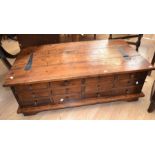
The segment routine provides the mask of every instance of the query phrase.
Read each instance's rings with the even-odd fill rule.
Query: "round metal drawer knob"
[[[138,83],[140,82],[136,81],[136,85],[140,84]]]

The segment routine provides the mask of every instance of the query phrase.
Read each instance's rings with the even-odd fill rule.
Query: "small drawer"
[[[85,81],[85,85],[98,85],[99,79],[98,77],[94,77],[92,78],[86,78]]]
[[[112,90],[109,90],[105,91],[101,91],[99,94],[100,97],[104,97],[113,96],[113,91]]]
[[[92,93],[92,92],[88,93],[85,93],[83,98],[95,98],[99,95],[98,94],[97,92]]]
[[[41,90],[43,89],[37,91],[33,91],[33,96],[36,98],[42,98],[49,97],[51,95],[49,90],[45,89]]]
[[[114,82],[113,81],[111,82],[106,81],[108,82],[100,82],[99,86],[99,90],[108,90],[113,88],[114,86]]]
[[[122,74],[116,75],[116,79],[121,80],[126,79],[130,79],[131,75],[127,73],[128,74]]]
[[[112,96],[113,94],[112,90],[110,90],[108,91],[97,92],[91,93],[86,93],[84,96],[84,98],[92,98],[105,97]]]
[[[147,72],[136,72],[132,73],[122,74],[116,75],[116,79],[118,80],[129,79],[145,79],[147,75]]]
[[[136,86],[138,87],[134,86],[136,87],[128,87],[120,89],[116,89],[112,92],[114,92],[114,95],[125,95],[129,94],[140,93],[142,88],[142,86]]]
[[[145,79],[147,75],[147,72],[135,72],[137,73],[132,73],[130,74],[130,78],[135,79],[133,78],[138,79]]]
[[[22,104],[24,107],[29,106],[39,106],[43,105],[52,104],[53,102],[53,100],[49,98],[43,98],[45,99],[40,99],[30,100],[26,100],[22,101]]]
[[[42,99],[37,99],[33,105],[35,106],[39,106],[43,105],[52,104],[53,102],[53,100],[49,98],[46,98]]]
[[[65,94],[67,95],[56,95],[52,96],[54,103],[62,103],[76,100],[81,99],[81,95],[79,94],[67,94],[69,95]]]
[[[99,77],[99,82],[101,83],[108,82],[112,82],[114,80],[114,76],[103,76]]]
[[[129,79],[125,80],[121,80],[115,81],[114,87],[123,87],[132,86],[136,86],[143,85],[144,81],[144,79]]]
[[[79,79],[75,80],[68,80],[55,82],[51,82],[51,84],[52,88],[58,87],[56,88],[62,87],[69,86],[67,87],[77,86],[81,85],[81,80]]]
[[[66,87],[60,88],[56,89],[58,88],[54,88],[52,89],[52,93],[53,95],[66,94],[79,93],[81,92],[81,88],[80,85],[76,87]]]
[[[17,94],[20,100],[30,100],[34,98],[34,97],[33,93],[29,91],[24,91],[26,92],[22,92]]]
[[[85,88],[84,92],[86,93],[97,92],[98,92],[99,87],[97,86],[99,85],[86,85]]]
[[[33,106],[37,103],[33,100],[22,100],[21,102],[23,107],[29,106]]]
[[[41,89],[45,89],[49,88],[49,83],[38,83],[36,84],[32,84],[30,85],[31,89],[36,90],[37,88],[37,90]]]
[[[15,92],[19,93],[23,92],[23,93],[27,91],[31,91],[29,90],[31,89],[29,85],[16,85],[18,86],[14,86],[15,90]]]

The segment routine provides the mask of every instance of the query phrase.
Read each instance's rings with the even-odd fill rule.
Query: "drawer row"
[[[82,85],[86,86],[91,85],[102,85],[106,87],[106,85],[109,85],[115,87],[122,85],[126,86],[134,84],[137,82],[143,83],[146,77],[147,73],[148,72],[136,72],[138,73],[122,74],[110,76],[102,76],[89,78],[81,79],[67,80],[55,82],[51,82],[41,83],[26,85],[20,85],[15,87],[16,91],[22,92],[20,91],[35,90],[46,89],[50,88],[57,89],[69,87],[77,87]]]
[[[32,94],[33,97],[39,97],[52,95],[61,95],[66,94],[79,93],[83,92],[86,93],[100,91],[105,91],[110,90],[114,88],[116,88],[118,89],[122,87],[134,86],[138,86],[143,85],[144,81],[144,79],[138,79],[140,80],[134,79],[126,79],[128,80],[112,81],[96,82],[94,81],[88,84],[83,85],[79,84],[79,85],[66,86],[48,87],[42,87],[40,90],[39,88],[37,89],[18,89],[20,87],[15,87],[15,90],[17,94],[23,94],[23,97],[29,97],[29,94]]]
[[[130,94],[139,93],[141,92],[142,86],[134,86],[123,88],[120,89],[114,88],[110,90],[102,91],[95,91],[87,92],[81,93],[83,92],[67,94],[55,95],[51,95],[50,92],[43,92],[39,95],[38,93],[38,96],[32,96],[34,95],[30,93],[26,94],[18,94],[19,99],[21,102],[23,106],[35,106],[39,105],[54,104],[63,103],[71,101],[83,99],[88,98],[105,97],[111,96],[124,95]],[[28,95],[30,96],[27,96]]]

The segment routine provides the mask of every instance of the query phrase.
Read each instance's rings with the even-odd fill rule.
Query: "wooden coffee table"
[[[147,73],[155,68],[133,49],[123,40],[101,40],[99,41],[89,41],[65,43],[31,47],[24,49],[17,58],[13,66],[7,75],[4,86],[9,86],[12,90],[19,104],[18,113],[22,113],[25,115],[31,115],[42,111],[81,106],[122,100],[127,101],[133,101],[145,95],[141,92]]]

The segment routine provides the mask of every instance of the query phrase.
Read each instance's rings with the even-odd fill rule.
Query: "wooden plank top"
[[[152,65],[128,45],[125,41],[121,40],[96,40],[94,41],[72,42],[68,43],[54,44],[40,46],[34,47],[29,47],[23,50],[17,58],[11,69],[8,74],[5,81],[4,86],[9,86],[21,84],[25,84],[38,83],[48,81],[56,81],[70,79],[74,79],[86,77],[94,77],[100,75],[114,74],[121,73],[130,72],[134,72],[146,70],[151,70],[155,69]],[[32,67],[30,70],[24,70],[25,66],[27,63],[32,52],[33,52],[33,56]],[[130,57],[124,57],[124,53]]]

